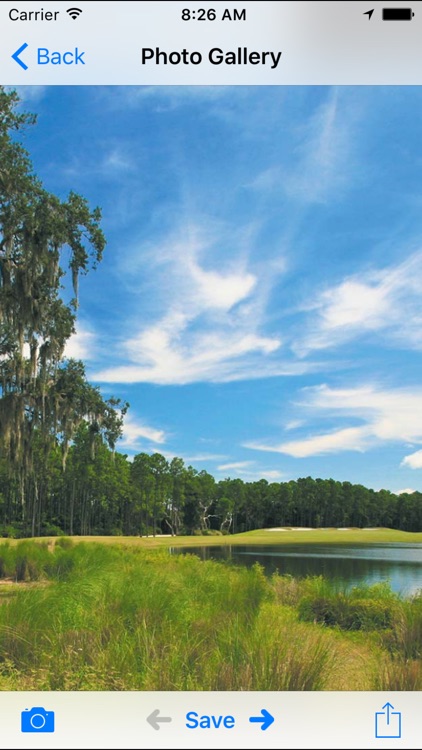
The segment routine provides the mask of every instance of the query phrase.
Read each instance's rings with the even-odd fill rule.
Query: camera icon
[[[21,712],[21,732],[54,732],[54,712],[50,711],[48,713],[43,707],[33,707],[33,708],[25,710]]]

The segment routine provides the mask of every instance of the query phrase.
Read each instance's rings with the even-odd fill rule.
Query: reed
[[[421,600],[402,600],[385,587],[365,587],[347,593],[339,586],[329,584],[323,578],[298,580],[277,575],[268,580],[259,564],[247,569],[212,561],[202,562],[196,555],[170,555],[166,549],[150,550],[137,546],[74,543],[62,539],[54,547],[33,542],[0,545],[1,575],[14,581],[10,595],[0,599],[0,689],[53,690],[334,690],[372,689],[373,684],[393,684],[393,665],[399,665],[397,683],[420,685],[420,671],[413,664],[420,653],[421,633]],[[323,600],[335,615],[333,624],[320,615]],[[352,629],[370,631],[369,638],[350,640]],[[348,621],[359,614],[359,629]]]

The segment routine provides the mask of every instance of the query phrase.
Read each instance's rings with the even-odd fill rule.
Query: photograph
[[[417,691],[422,689],[422,296],[422,91],[420,86],[236,85],[193,86],[21,85],[0,88],[0,691]],[[42,726],[54,732],[54,715],[45,714]],[[22,713],[22,731],[30,731],[31,714]]]

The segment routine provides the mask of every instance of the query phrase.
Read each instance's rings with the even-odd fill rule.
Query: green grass
[[[422,544],[422,532],[408,532],[385,528],[367,529],[350,528],[345,530],[329,529],[296,530],[288,528],[284,531],[272,531],[268,529],[256,530],[240,534],[216,536],[180,536],[176,537],[160,536],[144,538],[136,536],[127,537],[123,536],[75,536],[71,538],[76,542],[93,542],[109,545],[140,546],[145,548],[166,547],[191,547],[217,545],[294,544],[334,544],[397,543]],[[43,537],[36,540],[41,542],[47,540],[51,543],[57,543],[61,537]],[[13,545],[20,542],[10,539],[9,544]]]
[[[169,555],[166,549],[145,549],[143,545],[77,543],[64,539],[55,544],[32,542],[0,545],[0,610],[0,690],[324,690],[421,689],[422,599],[403,600],[384,585],[365,587],[346,592],[320,577],[297,580],[285,575],[266,578],[261,567],[241,568],[212,561],[203,562],[193,555]]]

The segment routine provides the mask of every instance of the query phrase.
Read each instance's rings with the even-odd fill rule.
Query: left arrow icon
[[[156,730],[160,730],[160,723],[167,723],[172,721],[171,717],[164,716],[160,716],[160,710],[156,709],[146,719],[151,726]]]
[[[19,56],[28,46],[28,44],[24,43],[20,48],[11,55],[12,59],[14,59],[24,70],[28,70],[28,66],[21,60]]]

